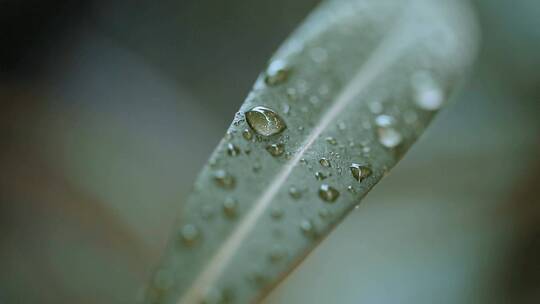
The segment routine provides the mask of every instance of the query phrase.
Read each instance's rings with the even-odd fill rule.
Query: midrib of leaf
[[[319,137],[322,132],[329,126],[344,109],[360,95],[379,74],[383,72],[397,60],[402,52],[420,37],[414,36],[414,40],[402,40],[403,35],[407,35],[409,18],[409,13],[416,5],[410,5],[389,32],[382,40],[358,72],[343,90],[336,100],[323,115],[295,155],[272,180],[271,184],[255,203],[253,208],[245,215],[231,234],[195,280],[192,285],[178,302],[178,304],[187,304],[194,303],[201,298],[202,294],[207,287],[212,285],[220,276],[239,246],[253,228],[259,218],[268,207],[275,196],[280,190],[292,171],[298,164],[306,152]],[[422,0],[414,0],[410,2],[422,2]]]

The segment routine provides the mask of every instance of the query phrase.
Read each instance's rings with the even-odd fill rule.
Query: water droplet
[[[416,122],[417,122],[417,117],[418,119],[416,112],[409,110],[407,110],[403,115],[403,117],[404,121],[408,124],[412,124]]]
[[[324,208],[320,209],[318,213],[321,218],[325,219],[329,217],[330,217],[331,213],[328,209]]]
[[[347,128],[346,124],[343,122],[339,122],[337,126],[340,131],[345,131]]]
[[[191,246],[198,238],[199,236],[199,231],[198,229],[195,225],[191,224],[187,224],[182,227],[181,232],[182,239],[185,245]]]
[[[375,122],[378,127],[389,127],[395,124],[395,120],[392,116],[386,115],[383,114],[376,117]]]
[[[297,94],[296,89],[291,87],[289,88],[287,88],[286,91],[287,96],[290,101],[296,101],[298,97]]]
[[[252,170],[255,172],[259,172],[262,168],[261,164],[257,162],[253,164]]]
[[[290,73],[290,69],[287,64],[284,60],[276,60],[271,62],[266,72],[265,81],[266,85],[274,86],[282,83],[286,81]]]
[[[268,146],[267,145],[266,149],[272,156],[276,157],[281,156],[284,152],[284,145],[282,144],[272,144]]]
[[[313,226],[310,220],[305,219],[300,222],[300,227],[301,231],[305,233],[306,234],[312,233],[313,231]]]
[[[286,125],[282,118],[273,110],[269,108],[261,106],[257,106],[246,112],[245,116],[248,124],[257,134],[264,136],[269,136],[278,134],[282,132],[286,129]]]
[[[229,197],[229,198],[226,199],[223,204],[223,211],[227,217],[235,217],[237,212],[238,204],[238,202],[234,199]]]
[[[229,131],[227,131],[224,137],[226,139],[224,140],[230,141],[233,137],[233,133]]]
[[[269,258],[272,263],[276,263],[283,259],[286,255],[286,251],[284,247],[278,244],[274,244],[270,250],[269,254]]]
[[[252,132],[248,129],[247,128],[242,131],[242,135],[245,140],[250,141],[253,137],[253,136]]]
[[[289,190],[289,195],[294,199],[300,199],[302,194],[300,190],[295,187],[290,187]]]
[[[315,171],[315,176],[317,180],[323,180],[327,178],[327,176],[321,172],[317,171],[316,173]]]
[[[437,110],[441,108],[444,102],[444,96],[443,92],[440,87],[430,74],[425,71],[415,73],[412,79],[412,83],[415,90],[414,100],[417,106],[422,109],[429,111],[433,111]]]
[[[383,104],[378,100],[376,100],[369,103],[368,106],[370,110],[373,114],[378,114],[382,113],[383,109]]]
[[[372,174],[372,170],[369,167],[354,163],[352,164],[351,164],[350,168],[352,175],[357,181],[361,182]]]
[[[230,156],[234,157],[240,154],[240,149],[235,145],[231,143],[228,143],[227,146],[227,154]]]
[[[273,207],[270,213],[271,217],[277,220],[282,218],[284,214],[283,210],[279,207]]]
[[[396,147],[401,143],[403,138],[402,137],[400,133],[394,129],[389,127],[384,127],[386,128],[379,128],[377,133],[378,133],[379,142],[385,147],[390,149]]]
[[[331,137],[326,137],[325,139],[328,144],[335,145],[337,144],[337,140],[335,138]]]
[[[307,161],[305,158],[301,158],[300,161],[301,164],[307,165],[308,162]]]
[[[326,158],[325,159],[324,157],[320,159],[319,162],[321,166],[326,167],[331,167],[331,165],[330,161]]]
[[[314,105],[315,105],[319,104],[321,100],[320,99],[318,96],[314,95],[313,95],[309,97],[309,102]]]
[[[287,115],[289,114],[290,110],[290,105],[286,103],[285,103],[282,105],[283,109],[283,113]]]
[[[336,189],[332,187],[327,184],[322,184],[319,188],[319,189],[318,193],[320,198],[326,202],[332,203],[336,201],[340,194],[339,193]]]
[[[352,187],[354,186],[350,185],[347,187],[347,190],[351,193],[356,193],[356,190]]]
[[[213,177],[216,184],[220,187],[226,189],[232,189],[234,188],[236,183],[235,178],[224,170],[219,170],[214,173],[214,177]]]

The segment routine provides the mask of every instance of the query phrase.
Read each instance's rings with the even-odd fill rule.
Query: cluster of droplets
[[[288,127],[282,117],[274,110],[265,106],[255,106],[244,113],[242,118],[235,119],[236,127],[244,119],[248,126],[241,131],[241,136],[248,142],[262,138],[268,138],[280,134]],[[412,82],[415,104],[421,109],[427,111],[434,111],[440,108],[444,100],[443,91],[431,75],[426,72],[421,72],[414,75]],[[375,117],[374,122],[376,135],[380,144],[386,148],[393,149],[397,147],[402,143],[403,139],[396,126],[396,120],[392,115],[384,114],[384,107],[380,99],[376,99],[368,103],[368,108]],[[323,220],[332,217],[333,213],[331,205],[336,203],[341,195],[340,191],[326,182],[319,185],[317,195],[326,205],[318,210],[318,216]],[[285,60],[276,60],[269,65],[264,78],[265,85],[276,86],[285,83],[290,76],[291,70]],[[236,178],[224,170],[216,170],[213,174],[213,181],[219,187],[225,190],[233,190],[236,185]],[[181,240],[188,247],[197,243],[201,237],[201,232],[195,224],[186,224],[181,229]],[[317,161],[323,170],[315,172],[315,179],[321,182],[333,174],[327,170],[334,170],[341,176],[342,168],[338,165],[335,169],[329,157],[322,157]],[[349,167],[351,176],[360,184],[372,175],[372,170],[368,164],[351,163]],[[369,144],[356,143],[352,140],[339,143],[334,137],[328,136],[323,139],[330,146],[335,146],[344,152],[347,145],[351,147],[360,146],[365,154],[370,152]],[[238,200],[228,196],[222,203],[222,211],[226,218],[233,219],[237,217],[239,209]],[[268,251],[267,258],[272,263],[278,263],[286,257],[287,251],[285,247],[275,243]],[[285,154],[286,158],[290,159],[292,154],[285,151],[285,144],[280,142],[266,144],[266,151],[273,157],[279,157]],[[298,225],[300,232],[307,237],[312,237],[316,235],[315,222],[308,218],[299,220]],[[287,88],[286,93],[289,100],[296,100],[298,96],[307,92],[309,83],[299,81],[296,88]],[[327,50],[320,48],[314,48],[309,54],[314,62],[323,63],[328,59]],[[226,154],[230,157],[237,157],[242,153],[241,149],[230,141],[225,147]],[[284,216],[284,210],[278,206],[272,206],[269,214],[274,221],[281,221]],[[299,200],[306,190],[291,185],[288,190],[288,195],[294,200]],[[211,219],[214,215],[214,209],[208,205],[204,205],[201,210],[201,214],[204,219]],[[416,112],[410,110],[404,114],[404,122],[413,124],[417,119]],[[261,283],[264,279],[260,271],[254,271],[250,275],[254,282]],[[223,295],[215,290],[206,295],[210,302],[216,299],[222,299]],[[322,101],[317,95],[313,95],[306,99],[313,105],[317,105]],[[347,128],[346,122],[337,122],[337,128],[339,132],[345,132]],[[323,96],[329,93],[329,86],[320,86],[319,93]],[[287,116],[290,111],[290,105],[283,103],[281,112]],[[368,121],[363,121],[362,126],[365,130],[373,128]],[[258,172],[261,168],[260,163],[254,163],[253,172]],[[229,141],[233,138],[233,133],[228,132],[224,138]],[[347,192],[356,193],[355,187],[348,185]],[[307,160],[300,158],[300,163],[307,164]],[[331,152],[334,158],[339,158],[339,154]],[[300,111],[307,112],[309,108],[303,107]],[[303,131],[304,127],[300,126],[297,131]],[[249,149],[244,153],[249,154]]]

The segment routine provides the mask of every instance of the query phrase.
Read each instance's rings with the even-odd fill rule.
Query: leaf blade
[[[443,4],[428,0],[406,1],[337,1],[324,3],[276,54],[274,62],[286,63],[285,69],[273,71],[272,63],[266,75],[261,75],[229,130],[229,134],[241,134],[247,127],[243,114],[255,106],[269,106],[277,110],[285,101],[289,110],[278,111],[287,122],[288,129],[282,134],[245,141],[238,136],[223,140],[214,153],[211,161],[198,178],[195,191],[188,201],[180,227],[188,223],[201,228],[199,243],[181,247],[173,240],[149,297],[167,303],[225,302],[247,302],[260,297],[315,246],[317,240],[331,230],[400,158],[432,118],[434,111],[411,105],[409,77],[416,70],[430,70],[449,92],[470,61],[474,52],[474,38],[462,24],[456,29],[458,17],[448,13],[467,9],[458,2]],[[201,217],[202,208],[209,205],[218,210],[225,199],[238,201],[240,213],[237,217],[212,219]],[[370,166],[370,176],[352,188],[356,193],[344,193],[352,178],[342,172],[358,161]],[[329,204],[318,197],[323,183],[339,189],[337,203]],[[231,173],[235,186],[220,190],[213,183],[216,171]],[[285,145],[291,155],[266,155],[265,146],[270,144]],[[320,157],[331,158],[332,168],[318,168],[324,181],[315,179],[313,172]],[[255,173],[245,166],[260,162],[264,168]],[[303,193],[301,199],[286,192],[296,186]],[[350,126],[340,131],[333,127],[338,121],[345,122]],[[326,137],[337,138],[338,148],[324,141]],[[406,111],[415,116],[414,122],[404,123]],[[383,106],[375,106],[367,101],[384,98]],[[238,153],[226,153],[232,150],[254,150],[236,157]],[[437,101],[437,95],[430,92],[428,101]],[[278,218],[272,214],[277,207],[283,214]],[[447,56],[452,59],[451,64],[440,61]],[[321,209],[333,214],[323,218]],[[362,128],[354,128],[356,121],[361,121]],[[302,165],[304,158],[315,165]],[[275,253],[281,250],[282,256],[277,259]]]

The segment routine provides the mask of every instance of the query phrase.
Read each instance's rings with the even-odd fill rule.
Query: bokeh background
[[[134,303],[160,256],[169,232],[196,175],[212,151],[269,56],[319,1],[314,0],[142,1],[120,0],[67,1],[1,0],[0,11],[0,303]],[[459,98],[439,114],[428,131],[387,178],[383,180],[363,202],[267,299],[264,303],[415,303],[540,303],[540,119],[540,1],[475,0],[483,40],[478,61]]]

